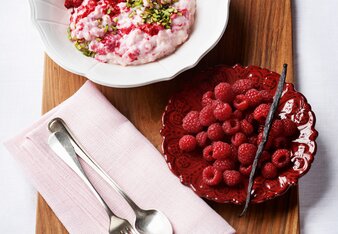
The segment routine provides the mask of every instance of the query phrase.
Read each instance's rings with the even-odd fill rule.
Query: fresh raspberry
[[[273,96],[266,90],[261,90],[260,93],[262,97],[262,101],[268,103],[272,103],[273,99]]]
[[[69,9],[73,7],[73,0],[65,0],[64,5],[67,9]]]
[[[252,164],[252,163],[254,159],[256,154],[257,148],[255,145],[249,143],[245,143],[241,145],[240,145],[238,149],[238,159],[240,163],[244,165],[248,165]]]
[[[258,90],[254,89],[252,89],[248,90],[245,94],[245,95],[248,101],[250,106],[253,107],[257,106],[262,103],[262,99],[263,99],[260,92]]]
[[[214,161],[214,158],[212,156],[213,152],[213,148],[212,145],[208,145],[210,146],[206,146],[203,150],[203,158],[207,161]]]
[[[239,169],[239,172],[243,175],[248,177],[250,174],[252,169],[252,165],[248,165],[248,166],[241,165]]]
[[[299,133],[297,126],[292,120],[288,119],[284,119],[282,120],[284,127],[284,132],[285,136],[293,136]]]
[[[207,131],[208,137],[210,140],[215,141],[221,140],[224,136],[224,133],[222,127],[219,123],[214,123],[209,126]]]
[[[275,137],[282,136],[284,133],[284,128],[283,121],[276,119],[278,120],[274,120],[272,124],[270,129],[270,133],[269,134]]]
[[[244,119],[240,122],[241,127],[241,131],[247,136],[251,135],[253,133],[254,129],[253,125],[248,121],[248,120]]]
[[[202,97],[202,101],[201,103],[203,107],[208,106],[206,105],[211,105],[213,101],[214,97],[214,93],[211,91],[207,91],[209,92],[204,93]]]
[[[218,104],[213,111],[213,113],[217,120],[224,121],[230,118],[232,113],[232,109],[230,105],[227,103],[221,103],[223,104]]]
[[[212,105],[212,106],[214,109],[219,105],[223,105],[221,104],[225,103],[220,100],[213,100]]]
[[[64,5],[67,9],[74,8],[78,7],[82,4],[83,0],[65,0]]]
[[[214,159],[220,159],[218,160],[229,158],[231,155],[231,149],[230,145],[224,142],[220,141],[217,141],[212,144],[213,146],[213,153],[212,155]]]
[[[179,141],[179,148],[184,151],[188,152],[192,151],[196,148],[197,142],[195,137],[191,135],[184,135]]]
[[[248,143],[252,144],[257,145],[257,136],[252,136],[248,138]]]
[[[232,119],[224,121],[223,126],[222,124],[223,131],[224,131],[226,135],[232,135],[239,131],[240,129],[240,124],[239,120],[235,119]]]
[[[215,88],[214,91],[216,99],[220,100],[224,102],[231,103],[233,100],[234,96],[232,88],[230,84],[225,82],[221,82],[223,83],[219,83]]]
[[[238,132],[234,134],[231,138],[231,143],[236,146],[238,147],[239,146],[242,144],[247,142],[247,138],[245,134],[241,132]]]
[[[203,127],[200,123],[199,118],[199,112],[197,111],[191,111],[183,118],[182,123],[182,125],[183,129],[190,133],[197,133],[201,131],[202,131]]]
[[[245,118],[249,123],[253,124],[255,121],[254,116],[253,118],[253,113],[247,113],[247,116],[246,114]]]
[[[230,186],[234,186],[238,185],[241,181],[241,175],[238,171],[234,170],[227,170],[223,172],[223,179],[226,185]]]
[[[247,109],[248,107],[249,109],[249,101],[247,97],[245,95],[241,94],[236,96],[233,102],[233,106],[237,109],[243,111]]]
[[[230,147],[231,145],[231,157],[232,159],[237,161],[238,155],[238,147],[235,146],[231,144]]]
[[[235,164],[232,160],[228,159],[223,159],[225,160],[217,160],[213,163],[213,167],[217,169],[222,172],[224,172],[226,170],[233,170],[235,168]]]
[[[278,137],[273,140],[273,146],[276,148],[274,149],[288,148],[289,144],[289,142],[287,138],[285,137]]]
[[[243,119],[243,112],[239,110],[235,110],[232,115],[232,117],[236,119],[241,120]]]
[[[204,126],[210,126],[211,124],[216,122],[216,119],[213,113],[213,109],[212,105],[207,105],[200,111],[199,115],[199,119],[200,123]]]
[[[272,135],[269,135],[267,141],[266,141],[264,149],[270,149],[272,147],[274,138],[273,137]],[[263,132],[260,132],[257,137],[257,145],[258,145],[262,142],[263,136]]]
[[[83,0],[73,0],[73,6],[76,8],[80,6],[82,4]]]
[[[208,145],[209,141],[209,139],[207,133],[208,132],[203,131],[201,132],[200,132],[196,135],[196,139],[197,143],[200,147],[204,147]]]
[[[222,181],[222,172],[221,172],[212,166],[205,167],[202,173],[202,179],[205,184],[212,186],[214,186],[218,184]]]
[[[282,168],[287,166],[290,162],[290,151],[285,149],[278,149],[280,150],[276,150],[272,156],[272,163],[278,168]]]
[[[264,124],[264,123],[266,119],[270,109],[270,105],[266,104],[261,104],[254,110],[253,115],[254,119],[258,121],[260,123]]]
[[[275,165],[269,162],[267,163],[262,167],[261,172],[262,176],[267,179],[273,179],[277,177],[277,169]]]
[[[238,95],[239,94],[243,94],[247,91],[253,88],[254,87],[254,83],[249,79],[239,79],[232,85],[232,89],[234,93]]]
[[[271,156],[269,152],[265,150],[264,150],[259,158],[258,163],[258,167],[260,167],[267,162],[269,162],[271,160]]]

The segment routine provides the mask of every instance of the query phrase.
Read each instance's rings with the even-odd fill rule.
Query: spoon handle
[[[103,199],[96,190],[91,183],[83,170],[83,169],[79,161],[72,145],[68,138],[64,133],[60,132],[55,132],[51,134],[48,140],[48,143],[52,150],[71,168],[84,182],[97,199],[101,204],[102,205],[109,216],[114,215]]]
[[[51,132],[61,132],[65,134],[68,138],[75,151],[77,155],[81,158],[111,186],[116,191],[123,197],[134,211],[137,216],[142,210],[136,204],[120,187],[95,161],[85,150],[73,135],[71,131],[66,124],[61,118],[55,118],[49,122],[48,127]]]

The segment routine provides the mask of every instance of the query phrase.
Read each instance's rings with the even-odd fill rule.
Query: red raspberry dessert
[[[190,135],[184,135],[179,141],[179,145],[180,149],[186,152],[189,152],[195,150],[197,143],[196,138],[194,136]]]
[[[229,159],[225,159],[223,160],[217,160],[213,163],[213,167],[217,169],[222,172],[224,172],[226,170],[231,170],[235,169],[235,164],[233,160]]]
[[[290,162],[290,151],[285,149],[279,149],[275,151],[275,152],[272,156],[272,163],[278,168],[282,168],[287,166]]]
[[[243,111],[249,108],[250,105],[249,102],[248,98],[245,95],[241,94],[236,96],[233,102],[234,107],[238,110]]]
[[[205,168],[202,173],[202,179],[205,184],[212,186],[218,185],[222,180],[222,172],[221,172],[212,166],[209,166]]]
[[[261,172],[262,176],[267,179],[273,179],[277,177],[278,173],[277,169],[275,165],[269,162],[267,163],[262,167]]]
[[[204,147],[208,145],[209,144],[209,140],[207,132],[203,131],[201,132],[199,132],[196,136],[196,140],[198,145],[203,148]]]
[[[238,149],[238,159],[241,164],[246,165],[251,165],[254,160],[256,154],[257,148],[255,145],[249,143],[245,143],[241,145],[240,145]]]
[[[223,179],[226,185],[230,186],[230,187],[238,185],[241,181],[241,175],[238,171],[234,170],[227,170],[223,172]]]
[[[183,118],[182,123],[182,125],[183,129],[190,133],[197,133],[201,131],[202,131],[203,127],[200,122],[199,117],[199,112],[197,111],[191,111]]]
[[[214,123],[212,124],[208,127],[208,128],[207,132],[208,136],[209,139],[213,141],[217,141],[221,140],[224,136],[224,133],[222,127],[219,123]]]
[[[254,119],[258,121],[259,123],[264,124],[270,109],[270,105],[266,104],[261,104],[254,110],[253,115]]]
[[[230,145],[221,141],[217,141],[212,144],[213,148],[213,152],[212,156],[215,160],[216,159],[220,160],[228,158],[231,156],[231,149]]]
[[[215,87],[214,92],[216,99],[220,100],[224,102],[231,103],[233,100],[234,96],[232,88],[230,84],[225,82],[221,82],[223,83],[220,83]]]
[[[231,142],[233,145],[238,147],[239,146],[242,144],[247,142],[247,138],[245,134],[241,132],[237,132],[236,134],[231,137]]]
[[[254,88],[254,83],[249,79],[239,79],[232,85],[232,89],[235,94],[243,94],[249,90],[253,88]]]
[[[232,135],[239,131],[240,129],[240,124],[239,120],[235,119],[229,119],[231,120],[224,121],[223,126],[222,124],[223,131],[224,131],[226,135]]]
[[[201,102],[203,107],[208,106],[206,105],[211,105],[213,102],[214,97],[214,93],[211,91],[207,91],[209,92],[204,93],[202,97],[202,102]]]
[[[258,90],[254,89],[252,89],[248,90],[245,94],[245,98],[246,97],[251,107],[253,107],[257,106],[262,103],[263,98],[262,98],[261,94]]]
[[[207,126],[211,125],[211,124],[216,122],[216,119],[213,113],[214,109],[212,106],[213,105],[207,105],[200,111],[199,116],[199,120],[202,126]]]
[[[206,146],[203,150],[203,158],[207,161],[214,161],[214,158],[212,157],[213,153],[213,149],[212,145],[208,145],[210,146]]]
[[[220,103],[219,105],[218,103],[213,111],[213,113],[216,119],[220,121],[224,121],[230,118],[232,114],[232,110],[231,106],[227,103]]]
[[[182,122],[182,127],[191,135],[186,135],[181,138],[179,142],[179,146],[182,151],[189,152],[195,150],[203,153],[204,160],[210,165],[203,170],[203,180],[205,184],[212,186],[219,185],[223,182],[222,186],[235,186],[242,183],[242,177],[248,177],[252,170],[252,164],[257,152],[257,147],[262,140],[264,127],[273,97],[267,90],[258,90],[259,86],[256,89],[252,80],[246,79],[242,79],[235,82],[232,86],[228,83],[224,82],[218,84],[213,91],[209,91],[203,94],[201,111],[192,111],[187,114]],[[261,176],[267,179],[273,179],[277,177],[280,169],[283,169],[291,164],[290,142],[299,132],[295,123],[289,119],[285,119],[281,120],[276,118],[272,121],[270,132],[264,149],[258,161],[258,166]]]

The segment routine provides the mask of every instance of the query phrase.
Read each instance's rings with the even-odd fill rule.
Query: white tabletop
[[[318,151],[312,167],[309,173],[300,180],[300,201],[301,227],[302,233],[316,234],[321,233],[332,234],[337,232],[336,218],[338,217],[338,199],[336,199],[338,192],[338,155],[338,122],[335,117],[338,113],[338,76],[338,0],[309,0],[305,1],[297,0],[294,3],[294,41],[295,63],[295,76],[297,88],[306,96],[317,116],[317,122],[316,127],[320,134],[318,140]],[[12,0],[10,1],[2,1],[0,9],[0,106],[1,110],[0,121],[0,142],[13,135],[39,118],[41,111],[43,61],[43,50],[38,35],[30,22],[28,1]],[[0,150],[0,233],[35,233],[36,192],[31,186],[18,165],[1,145]]]

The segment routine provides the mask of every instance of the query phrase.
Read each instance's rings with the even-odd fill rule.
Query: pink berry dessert
[[[196,0],[66,0],[65,7],[69,9],[70,14],[70,22],[68,30],[68,37],[74,44],[77,49],[87,56],[92,57],[101,62],[126,66],[143,64],[155,61],[174,52],[178,46],[182,44],[188,39],[194,20]]]

